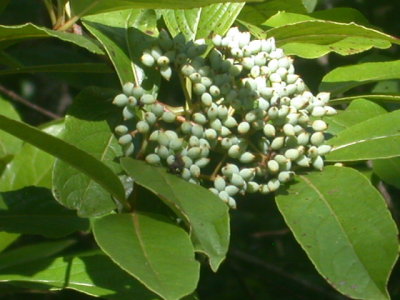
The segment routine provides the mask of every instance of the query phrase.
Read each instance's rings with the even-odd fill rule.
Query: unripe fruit
[[[242,187],[244,184],[245,183],[243,179],[239,174],[235,173],[233,173],[230,179],[230,182],[234,185],[238,187]]]
[[[126,145],[132,142],[132,136],[129,134],[124,134],[126,135],[122,135],[118,140],[119,144],[124,145]]]
[[[128,131],[129,130],[127,126],[123,125],[118,125],[115,129],[115,133],[118,135],[123,135],[127,133]]]
[[[214,181],[214,187],[219,191],[221,191],[225,189],[226,185],[225,179],[223,177],[219,176],[218,175]]]
[[[274,138],[270,146],[272,150],[277,150],[281,149],[284,145],[285,139],[284,137],[277,137],[275,138]]]
[[[233,185],[229,185],[225,187],[225,192],[227,192],[229,196],[233,196],[237,194],[239,192],[239,188]]]
[[[173,123],[175,121],[176,117],[176,116],[173,112],[169,111],[164,111],[161,117],[164,122],[169,123]]]
[[[312,160],[312,164],[315,169],[322,171],[324,164],[324,162],[321,156],[318,156]]]
[[[238,133],[244,135],[248,133],[250,129],[250,124],[247,122],[241,122],[238,126]]]
[[[228,128],[232,128],[237,126],[238,125],[236,119],[234,117],[230,116],[229,116],[224,120],[223,125],[226,126]]]
[[[156,60],[155,59],[150,53],[144,53],[141,57],[141,61],[145,66],[150,67],[154,66]]]
[[[192,164],[194,165],[191,165],[189,170],[190,170],[192,177],[197,178],[200,176],[201,171],[199,167],[199,166],[196,165],[196,164]]]
[[[325,138],[324,139],[324,134],[321,132],[316,132],[312,134],[310,139],[311,143],[311,144],[319,146],[320,145],[324,142]]]
[[[136,128],[140,134],[141,133],[144,134],[148,132],[150,128],[149,124],[146,121],[142,120],[138,122],[137,121]]]
[[[316,131],[324,131],[326,130],[328,126],[327,125],[324,121],[320,120],[315,120],[312,124],[312,128]]]
[[[332,147],[333,146],[327,145],[322,145],[318,147],[318,154],[321,156],[325,155],[331,151]]]
[[[117,106],[119,107],[123,107],[127,105],[129,100],[128,101],[128,97],[124,94],[121,94],[117,95],[114,99],[112,103]]]
[[[148,154],[145,158],[146,162],[153,165],[156,165],[160,163],[160,158],[157,154],[151,153],[153,154]]]
[[[254,193],[258,191],[260,186],[257,182],[251,181],[247,183],[247,187],[246,191],[250,193]]]
[[[294,136],[295,134],[294,128],[292,124],[291,124],[288,123],[283,126],[283,131],[286,136]]]
[[[197,123],[201,124],[202,125],[206,124],[208,121],[204,114],[200,113],[197,113],[193,114],[193,120]]]
[[[153,95],[149,94],[145,94],[140,98],[140,102],[143,104],[152,104],[156,102],[156,100]]]
[[[191,129],[192,134],[200,138],[204,136],[203,135],[204,131],[203,126],[196,124],[194,124]]]
[[[271,179],[267,184],[268,188],[270,192],[273,192],[279,189],[280,185],[280,181],[277,179]]]
[[[203,105],[208,107],[209,106],[212,104],[212,96],[208,93],[203,93],[201,96],[201,100]]]
[[[275,173],[279,171],[279,165],[277,161],[273,160],[269,160],[267,164],[268,168],[271,173]]]
[[[292,180],[294,176],[294,172],[288,171],[283,171],[279,173],[278,178],[278,179],[281,183],[285,183]]]
[[[134,95],[133,94],[132,91],[133,93],[134,84],[132,82],[128,82],[124,84],[122,88],[124,94],[129,97],[130,96]]]
[[[171,79],[172,75],[172,70],[170,66],[162,66],[164,67],[160,67],[160,73],[163,78],[168,81]]]
[[[221,169],[221,172],[224,174],[222,175],[229,177],[233,175],[231,174],[238,173],[239,173],[239,169],[236,165],[232,164],[227,164],[226,166]]]
[[[239,160],[242,163],[250,163],[254,161],[255,157],[255,155],[249,152],[244,152],[244,153],[240,155]]]
[[[254,178],[255,174],[255,170],[252,168],[242,168],[244,169],[240,170],[239,175],[246,181],[248,181]]]
[[[261,184],[259,187],[259,192],[262,194],[267,194],[271,192],[267,184]]]
[[[203,168],[208,165],[208,164],[210,161],[210,159],[205,157],[203,157],[195,161],[195,163],[198,167]]]
[[[233,145],[229,148],[228,153],[228,155],[233,158],[239,158],[241,154],[241,151],[239,145]]]

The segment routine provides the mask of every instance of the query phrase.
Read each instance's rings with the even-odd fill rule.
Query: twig
[[[20,96],[14,92],[10,90],[9,90],[2,85],[0,85],[0,92],[1,92],[12,99],[13,100],[18,102],[42,114],[52,119],[57,119],[61,118],[61,116],[47,110],[35,104],[34,104]]]
[[[283,228],[283,229],[271,231],[268,231],[256,232],[252,234],[252,237],[257,238],[267,237],[274,236],[280,236],[288,234],[291,231],[287,228]]]

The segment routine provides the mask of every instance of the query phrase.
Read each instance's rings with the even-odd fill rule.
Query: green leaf
[[[0,191],[6,191],[17,190],[29,186],[38,186],[45,187],[50,189],[52,186],[52,171],[55,158],[49,154],[28,143],[25,143],[13,159],[6,167],[4,172],[0,178]],[[64,123],[54,122],[41,127],[42,131],[57,137],[61,132],[64,127]]]
[[[60,72],[65,73],[63,72],[74,73],[111,73],[112,69],[105,64],[101,63],[70,63],[64,64],[50,64],[30,66],[21,66],[0,70],[0,76],[3,75],[17,74],[26,73],[33,73],[44,72],[48,73],[53,72]]]
[[[9,246],[20,237],[20,234],[11,233],[5,232],[0,232],[0,252],[1,252]]]
[[[124,158],[121,161],[122,166],[129,175],[134,179],[136,183],[155,193],[162,201],[184,220],[186,221],[190,229],[192,239],[195,245],[196,251],[204,252],[210,259],[211,268],[216,271],[226,255],[229,244],[229,216],[227,206],[216,196],[201,186],[189,183],[174,175],[168,173],[163,168],[153,167],[142,161]]]
[[[383,181],[400,189],[400,157],[395,157],[395,158],[380,160],[374,160],[373,163],[373,169],[374,173],[378,175]]]
[[[361,98],[369,100],[380,103],[400,103],[400,95],[376,95],[373,94],[369,95],[362,95],[343,97],[330,100],[330,105],[335,105],[347,103],[353,101],[353,100]]]
[[[0,159],[8,159],[19,151],[22,145],[22,141],[5,132],[0,132]],[[17,112],[11,104],[3,98],[2,98],[0,94],[0,114],[15,120],[21,120]]]
[[[195,290],[199,277],[199,264],[194,257],[194,250],[189,238],[185,231],[176,225],[172,224],[165,218],[160,215],[152,214],[142,214],[137,212],[130,214],[116,214],[103,217],[94,221],[93,230],[97,243],[106,254],[123,269],[133,276],[151,290],[165,299],[179,299]]]
[[[240,13],[238,18],[242,21],[253,25],[257,25],[261,24],[266,21],[266,20],[280,11],[284,11],[294,13],[305,14],[307,12],[301,0],[284,0],[286,1],[278,0],[266,1],[262,3],[252,3],[245,5],[245,6]]]
[[[197,0],[193,1],[181,0],[160,0],[156,1],[140,0],[115,0],[111,2],[107,0],[71,0],[70,3],[76,15],[82,16],[92,14],[97,14],[107,12],[118,11],[128,9],[156,9],[160,8],[169,9],[184,9],[195,8],[218,3],[233,2],[231,3],[246,2],[243,0]],[[263,0],[250,0],[254,2],[260,2]]]
[[[307,175],[297,176],[297,182],[289,186],[288,193],[277,195],[276,200],[278,207],[295,237],[307,254],[320,274],[336,289],[351,298],[360,299],[389,299],[386,287],[390,273],[397,259],[398,254],[397,229],[383,198],[364,176],[353,169],[340,167],[326,167],[324,171],[311,173]]]
[[[355,65],[340,67],[336,68],[324,76],[320,86],[320,90],[335,93],[342,93],[352,88],[372,82],[391,79],[400,79],[400,60],[395,60],[397,61],[363,63]]]
[[[44,242],[33,244],[34,245],[23,246],[12,250],[6,251],[0,254],[0,273],[6,269],[15,266],[21,265],[23,266],[27,263],[44,258],[50,257],[64,250],[77,242],[73,240],[57,240],[59,241]]]
[[[122,149],[113,132],[113,128],[120,122],[120,110],[110,102],[114,94],[112,91],[95,88],[88,88],[83,91],[74,99],[74,103],[71,107],[65,120],[65,129],[63,133],[63,140],[79,148],[105,164],[115,175],[122,171],[120,165],[116,162],[116,158],[122,156]],[[63,161],[57,160],[54,167],[53,176],[53,190],[55,191],[56,199],[62,204],[69,208],[78,210],[78,215],[84,217],[91,217],[105,214],[111,211],[116,207],[109,190],[108,191],[105,186],[94,180],[94,178],[82,173],[71,165]]]
[[[388,112],[381,106],[371,101],[364,99],[360,98],[352,101],[348,107],[343,111],[338,111],[337,115],[329,117],[325,117],[324,119],[329,125],[328,131],[333,134],[337,134],[341,131],[356,124],[377,116]]]
[[[160,79],[160,75],[156,71],[149,68],[144,72],[144,67],[140,60],[143,50],[150,45],[153,40],[150,35],[157,34],[157,23],[156,15],[154,10],[147,10],[132,9],[90,16],[83,18],[83,24],[100,42],[104,47],[116,70],[122,84],[128,82],[132,82],[143,85],[145,89],[152,90],[155,81]]]
[[[65,288],[76,290],[95,297],[101,297],[106,299],[123,300],[130,300],[134,299],[147,300],[154,300],[159,298],[146,289],[142,285],[113,263],[106,255],[98,254],[89,254],[78,257],[66,257],[50,258],[33,261],[29,263],[21,263],[14,267],[5,269],[0,272],[0,282],[17,282],[21,284],[39,283],[58,290]]]
[[[103,50],[99,47],[97,43],[90,38],[85,36],[71,33],[52,30],[47,28],[28,23],[23,25],[11,26],[0,25],[0,45],[6,45],[6,43],[30,39],[35,38],[49,38],[54,37],[64,41],[72,43],[76,45],[84,48],[93,53],[98,54],[104,54]]]
[[[175,36],[181,33],[185,36],[187,40],[205,39],[209,38],[211,33],[216,33],[222,35],[230,28],[239,13],[243,7],[245,3],[226,3],[222,4],[215,4],[201,8],[173,10],[172,9],[163,11],[163,16],[168,29],[173,36]]]
[[[48,189],[31,187],[13,192],[0,193],[0,230],[12,233],[32,234],[36,234],[51,238],[57,238],[62,237],[77,231],[87,231],[89,227],[88,219],[82,219],[77,217],[74,211],[68,210],[57,203]]]
[[[271,29],[261,34],[256,32],[254,33],[261,38],[265,38],[266,36],[275,38],[279,47],[282,47],[287,55],[297,55],[306,58],[316,58],[327,54],[331,52],[335,52],[342,55],[350,55],[362,52],[370,49],[374,47],[382,49],[388,48],[393,44],[399,44],[399,40],[391,36],[370,28],[352,23],[348,24],[329,21],[315,20],[311,20],[283,26]]]
[[[123,204],[125,204],[125,191],[120,181],[110,168],[91,155],[62,140],[45,133],[36,128],[21,122],[13,120],[2,115],[0,115],[0,129],[21,139],[58,158],[63,160],[90,177],[104,188]]]
[[[329,144],[333,146],[332,150],[326,157],[327,161],[351,161],[388,158],[400,156],[400,110],[398,110],[393,112],[381,115],[352,126],[340,132],[337,137],[335,137],[329,140]]]

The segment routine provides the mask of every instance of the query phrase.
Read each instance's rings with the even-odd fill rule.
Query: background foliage
[[[400,9],[398,1],[270,0],[258,3],[220,3],[216,1],[114,1],[111,6],[108,1],[70,1],[80,20],[74,30],[86,32],[83,36],[66,31],[68,22],[48,13],[46,5],[53,1],[14,0],[0,2],[0,130],[0,163],[0,299],[90,299],[100,297],[111,299],[177,299],[193,293],[185,299],[382,299],[400,298],[400,267],[395,264],[398,254],[397,227],[399,220],[400,158],[400,101],[399,45],[400,24],[397,20]],[[158,34],[158,26],[167,27],[173,35],[181,31],[187,38],[206,38],[213,32],[223,34],[236,18],[236,25],[247,27],[256,37],[274,36],[279,46],[295,58],[296,73],[300,74],[312,92],[329,91],[340,114],[327,118],[335,149],[326,158],[332,164],[323,171],[298,174],[295,183],[274,197],[246,196],[238,201],[238,209],[227,214],[227,208],[214,196],[199,186],[186,184],[172,175],[138,161],[124,159],[119,163],[121,150],[111,130],[119,121],[119,112],[109,101],[121,88],[121,84],[143,78],[149,89],[167,101],[175,96],[154,73],[146,72],[140,67],[139,58],[148,39]],[[131,213],[129,193],[133,184],[122,172],[134,177],[136,199],[146,199],[134,203],[137,209]],[[215,5],[192,9],[199,2]],[[182,220],[179,226],[173,221],[176,214]],[[332,166],[341,161],[345,167]],[[174,10],[170,8],[190,8],[190,10]],[[109,214],[114,209],[123,213]],[[156,245],[163,245],[163,253]]]

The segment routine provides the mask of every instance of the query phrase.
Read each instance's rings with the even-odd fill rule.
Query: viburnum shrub
[[[0,296],[16,298],[27,293],[42,297],[88,299],[95,297],[110,299],[298,299],[336,299],[342,295],[355,299],[387,299],[399,297],[399,289],[388,287],[388,281],[398,257],[397,201],[399,188],[400,124],[400,69],[398,39],[379,30],[354,8],[326,8],[323,2],[293,0],[252,3],[210,0],[184,1],[98,0],[44,1],[42,6],[27,0],[15,0],[0,6],[0,73]],[[48,121],[29,112],[26,107],[52,120]],[[395,271],[391,278],[395,283],[399,276]]]

